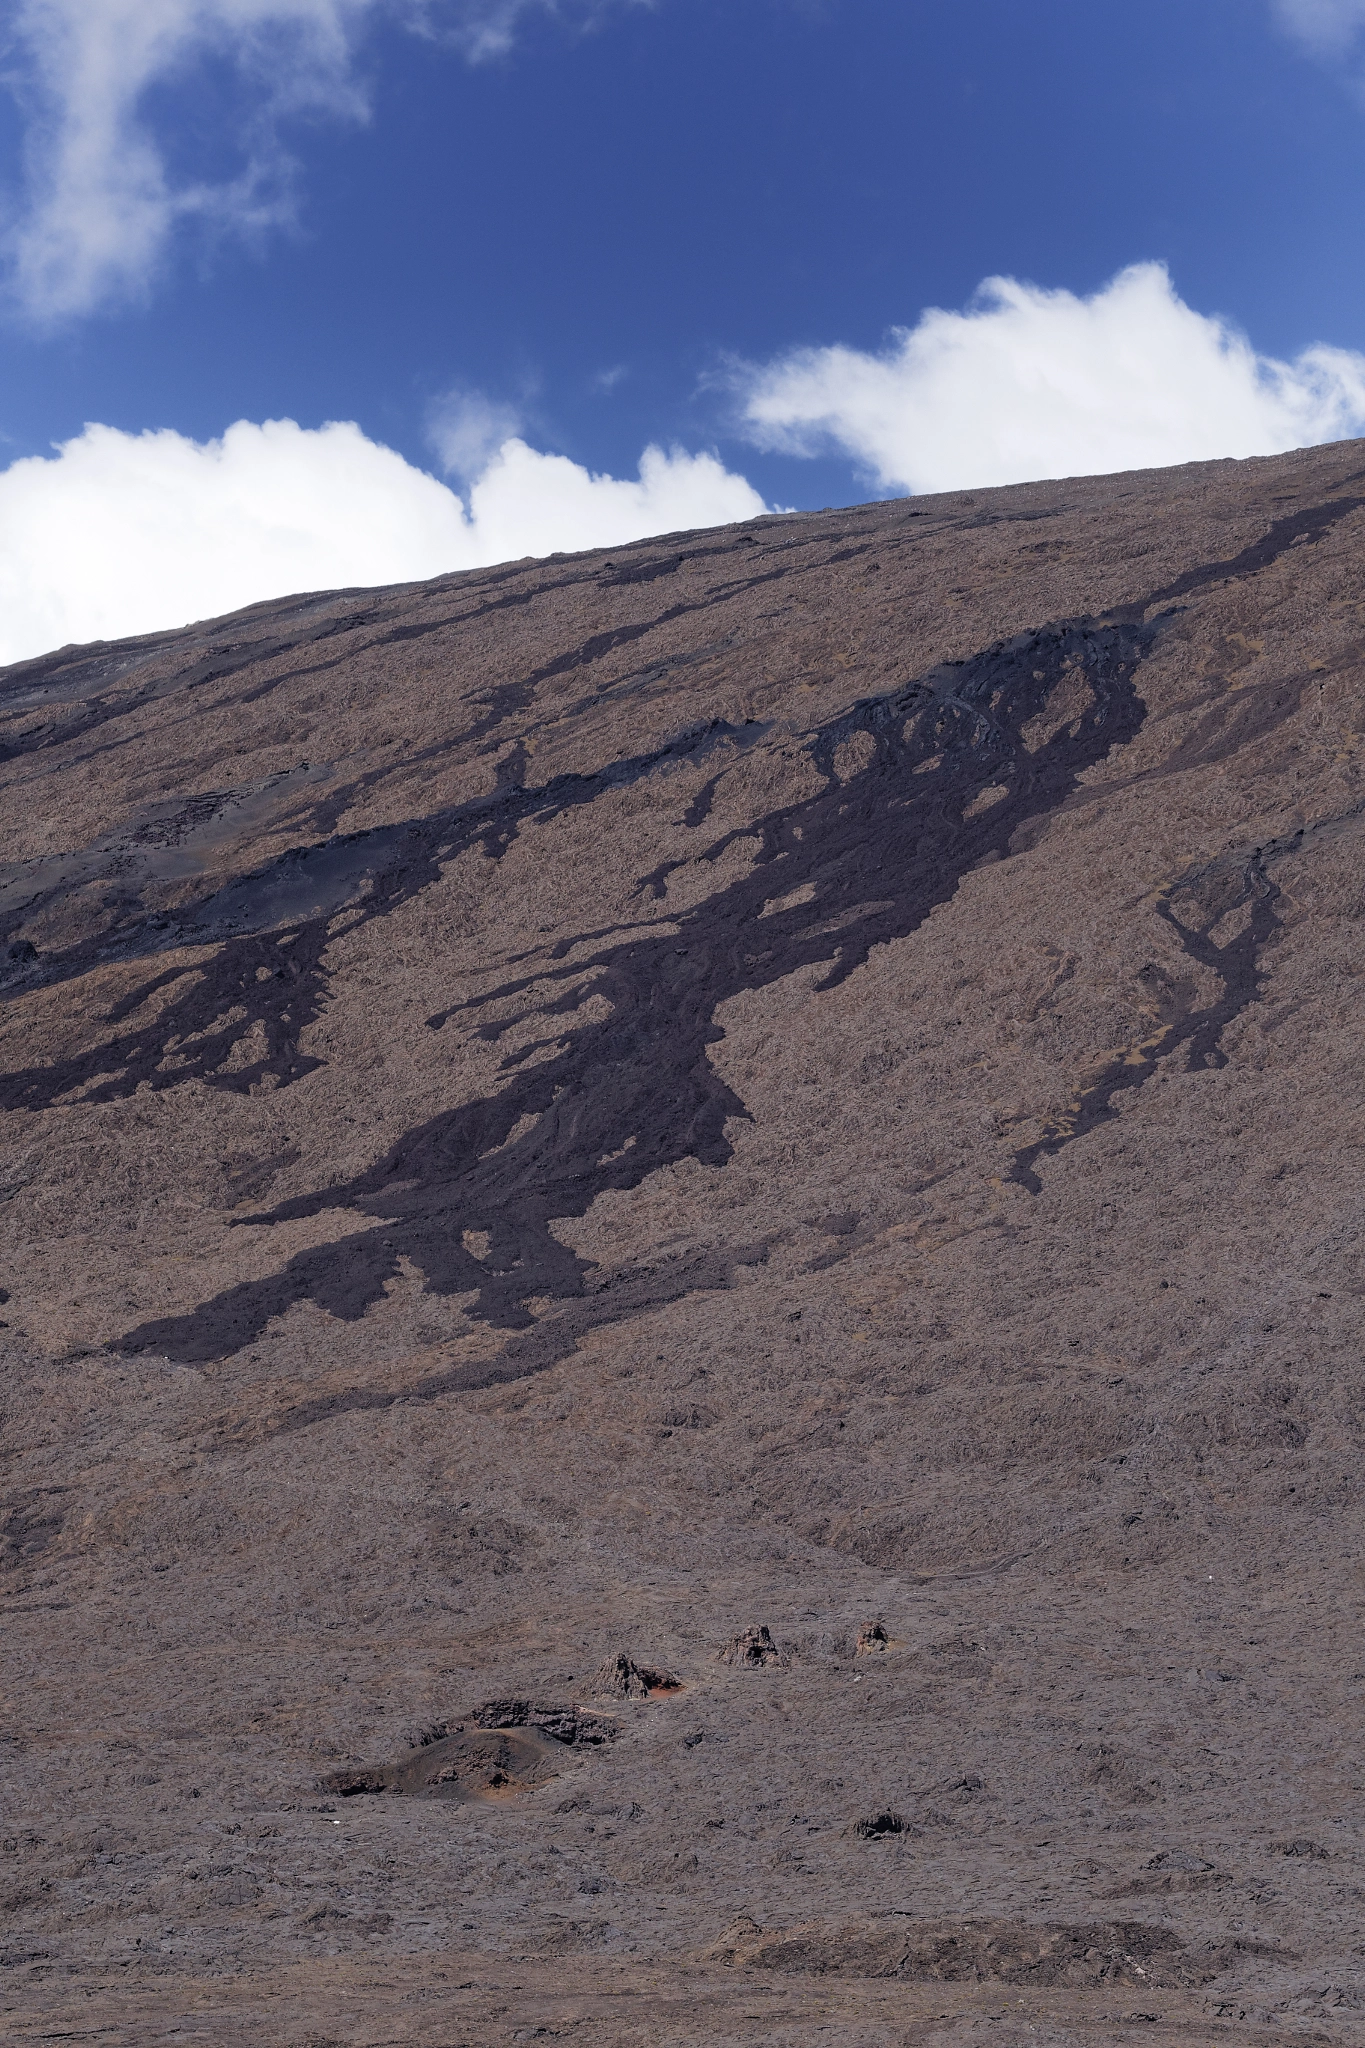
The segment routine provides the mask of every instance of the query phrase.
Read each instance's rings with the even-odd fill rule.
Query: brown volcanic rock
[[[679,1689],[681,1682],[675,1674],[649,1666],[641,1666],[621,1651],[603,1662],[589,1687],[593,1696],[600,1698],[645,1699],[659,1693],[667,1693]]]
[[[1202,2041],[1360,2038],[1361,1137],[1365,448],[1349,443],[1303,455],[875,505],[372,591],[272,603],[201,628],[25,663],[0,681],[0,1337],[6,1349],[0,1585],[5,1681],[0,2032],[14,2041],[503,2042],[544,2030],[596,2041]],[[681,1683],[639,1699],[623,1643]],[[781,1659],[723,1659],[761,1616]]]

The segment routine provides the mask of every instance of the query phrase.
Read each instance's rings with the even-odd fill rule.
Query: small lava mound
[[[392,1764],[333,1774],[324,1788],[342,1797],[390,1793],[463,1802],[502,1799],[533,1788],[555,1776],[552,1740],[525,1731],[460,1729],[424,1746],[410,1756]]]
[[[717,1662],[748,1668],[760,1668],[781,1663],[781,1655],[766,1625],[760,1625],[737,1636],[718,1653]]]
[[[780,1929],[763,1929],[745,1915],[728,1929],[709,1959],[733,1967],[755,1968],[773,1973],[948,1982],[991,1982],[1025,1986],[1063,1986],[1078,1989],[1117,1985],[1150,1989],[1206,1984],[1249,1953],[1285,1962],[1289,1957],[1259,1944],[1234,1940],[1189,1946],[1170,1928],[1137,1922],[1032,1925],[1010,1920],[949,1920],[917,1922],[898,1915],[855,1922],[816,1922]]]
[[[531,1791],[557,1776],[565,1752],[577,1747],[600,1747],[617,1733],[614,1723],[569,1707],[538,1706],[524,1701],[504,1700],[485,1703],[460,1724],[438,1723],[424,1732],[417,1747],[395,1763],[336,1772],[325,1780],[323,1789],[341,1797],[387,1794],[461,1802],[498,1801]]]
[[[885,1811],[872,1816],[860,1819],[855,1825],[854,1832],[863,1839],[876,1840],[903,1833],[905,1829],[904,1819],[900,1814],[890,1811]]]
[[[1231,1882],[1230,1878],[1205,1859],[1185,1850],[1165,1850],[1152,1857],[1143,1869],[1102,1895],[1107,1898],[1193,1891],[1224,1887]]]
[[[619,1731],[618,1724],[609,1718],[570,1706],[539,1705],[524,1700],[507,1698],[488,1701],[473,1710],[470,1719],[481,1729],[527,1729],[543,1735],[564,1746],[599,1746],[612,1740]],[[446,1733],[442,1723],[438,1732]]]
[[[682,1690],[682,1681],[678,1676],[662,1668],[637,1664],[624,1653],[618,1653],[602,1664],[589,1682],[588,1692],[595,1697],[623,1699],[642,1699],[669,1695]]]

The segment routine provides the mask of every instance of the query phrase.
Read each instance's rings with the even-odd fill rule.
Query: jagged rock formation
[[[502,2042],[542,2028],[601,2041],[1023,2040],[1357,2039],[1361,1289],[1365,447],[1346,444],[1283,458],[874,505],[382,590],[295,599],[175,634],[57,654],[0,676],[0,1313],[5,1411],[0,1586],[7,1680],[0,1999],[5,2038],[34,2043],[98,2024],[101,2042]]]
[[[639,1665],[622,1651],[603,1661],[590,1684],[589,1691],[596,1698],[645,1699],[657,1693],[668,1693],[678,1689],[681,1682],[675,1674],[652,1667]]]

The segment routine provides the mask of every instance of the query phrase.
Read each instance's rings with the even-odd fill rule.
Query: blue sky
[[[1,170],[8,210],[0,459],[22,466],[0,480],[0,598],[45,573],[33,532],[59,526],[68,489],[74,553],[55,565],[131,593],[127,538],[101,542],[122,492],[196,489],[178,446],[106,439],[98,460],[23,466],[97,422],[127,438],[163,428],[204,445],[237,421],[344,422],[465,496],[507,439],[638,486],[610,515],[642,529],[673,514],[857,501],[876,492],[1229,452],[1365,429],[1365,289],[1359,199],[1365,172],[1365,0],[1012,0],[559,0],[10,0]],[[563,485],[562,533],[507,510],[466,553],[602,538],[568,475],[527,464],[515,503]],[[3,653],[55,631],[177,622],[177,594],[147,569],[141,610],[66,614],[58,594]],[[994,274],[1073,299],[975,303],[978,327],[940,332],[912,362],[890,337],[933,307],[962,310]],[[639,462],[646,445],[716,458],[704,477],[690,470],[640,497]],[[285,462],[308,463],[318,449],[307,437],[275,447],[268,476],[244,437],[234,456],[268,497]],[[1084,305],[1130,265],[1166,264],[1170,288],[1152,279],[1087,322]],[[1105,420],[1125,419],[1132,376],[1149,379],[1144,416],[1119,433],[1096,428],[1093,385],[1101,359]],[[433,527],[424,545],[377,550],[377,581],[410,549],[414,575],[451,548]],[[1287,394],[1272,366],[1228,355],[1234,329],[1300,379]],[[226,598],[267,592],[246,540]],[[236,546],[210,506],[200,545],[227,561]],[[1201,336],[1213,353],[1182,400],[1183,363]],[[325,570],[332,541],[318,536],[290,562]],[[921,460],[929,397],[946,445]],[[1000,347],[1029,368],[990,384]],[[336,548],[336,577],[350,581],[357,551]]]

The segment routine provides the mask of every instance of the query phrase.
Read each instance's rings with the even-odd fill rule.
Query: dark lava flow
[[[1280,926],[1276,905],[1280,893],[1266,873],[1261,848],[1248,861],[1182,879],[1157,904],[1157,913],[1177,935],[1187,957],[1219,975],[1224,990],[1212,1003],[1198,1005],[1190,979],[1174,981],[1153,963],[1140,972],[1156,1014],[1156,1028],[1146,1040],[1111,1060],[1037,1142],[1017,1152],[1010,1178],[1037,1194],[1042,1188],[1034,1163],[1116,1114],[1114,1097],[1143,1084],[1160,1060],[1185,1044],[1193,1065],[1218,1068],[1229,1062],[1219,1043],[1223,1030],[1250,1003],[1258,999],[1264,975],[1260,956]],[[1228,913],[1244,908],[1248,911],[1240,930],[1219,945],[1210,934]],[[1186,897],[1192,906],[1192,922],[1177,915],[1172,899]]]
[[[530,1297],[568,1299],[584,1294],[586,1266],[549,1230],[551,1219],[583,1214],[603,1191],[633,1188],[658,1168],[691,1155],[714,1166],[730,1159],[726,1121],[747,1112],[708,1059],[719,1004],[814,964],[828,968],[821,986],[833,986],[866,960],[871,947],[908,935],[982,860],[1003,856],[1020,824],[1056,809],[1084,769],[1135,734],[1145,713],[1132,677],[1155,635],[1154,626],[1079,621],[1024,634],[843,714],[807,743],[825,782],[819,793],[719,839],[706,851],[714,859],[737,836],[760,842],[752,871],[662,928],[607,935],[588,957],[562,964],[581,939],[562,939],[545,962],[467,1006],[489,1040],[511,1028],[497,1007],[530,989],[541,990],[547,1037],[509,1056],[497,1094],[443,1113],[408,1133],[364,1175],[283,1204],[253,1220],[261,1225],[345,1207],[376,1217],[374,1225],[298,1255],[278,1274],[226,1290],[189,1314],[142,1325],[122,1339],[122,1349],[154,1349],[189,1362],[239,1350],[294,1301],[309,1298],[341,1318],[359,1318],[408,1258],[434,1293],[475,1297],[473,1313],[509,1331],[531,1327]],[[1066,672],[1080,669],[1090,688],[1087,710],[1030,753],[1020,735]],[[513,793],[541,816],[558,808],[547,790]],[[573,1023],[588,998],[611,1006],[599,1020]],[[487,1236],[478,1256],[465,1244],[465,1233]],[[1000,791],[971,816],[977,798]],[[429,1020],[439,1030],[454,1011]]]
[[[239,1348],[293,1301],[310,1298],[342,1317],[359,1317],[409,1257],[435,1292],[475,1296],[475,1313],[506,1329],[527,1329],[532,1296],[571,1300],[591,1292],[583,1266],[548,1230],[550,1218],[582,1214],[604,1189],[633,1187],[657,1167],[690,1155],[715,1165],[729,1159],[726,1119],[746,1112],[707,1059],[718,1004],[809,964],[827,965],[826,987],[852,972],[873,945],[907,935],[979,862],[1005,854],[1018,827],[1067,801],[1081,772],[1135,732],[1145,714],[1131,679],[1157,628],[1141,622],[1154,605],[1258,573],[1293,547],[1313,543],[1361,499],[1343,496],[1287,514],[1253,544],[1097,621],[1070,621],[1019,636],[855,709],[803,740],[826,777],[824,790],[708,847],[713,858],[736,836],[759,839],[754,871],[658,931],[587,934],[562,942],[537,970],[479,999],[481,1012],[533,987],[544,990],[545,1041],[508,1057],[501,1090],[413,1129],[368,1172],[262,1215],[260,1224],[343,1205],[377,1218],[375,1225],[301,1255],[270,1279],[229,1289],[190,1313],[133,1329],[121,1345],[204,1361]],[[38,1109],[71,1095],[97,1102],[192,1080],[243,1093],[268,1076],[287,1086],[317,1066],[299,1040],[327,999],[327,946],[429,885],[461,850],[480,842],[496,858],[526,825],[714,751],[776,740],[767,727],[714,722],[648,754],[529,790],[520,785],[526,756],[514,748],[494,795],[410,822],[291,852],[185,911],[152,915],[43,959],[17,945],[0,965],[14,990],[75,978],[102,962],[203,945],[205,956],[155,972],[107,1015],[115,1032],[85,1054],[0,1076],[0,1104]],[[1189,955],[1220,975],[1221,998],[1198,1008],[1192,982],[1152,983],[1159,1028],[1137,1053],[1107,1068],[1038,1142],[1017,1154],[1015,1177],[1036,1190],[1035,1162],[1112,1113],[1113,1100],[1179,1044],[1216,1063],[1220,1031],[1259,990],[1258,954],[1276,924],[1274,888],[1254,862],[1237,883],[1250,914],[1235,938],[1216,946],[1210,876],[1175,887],[1161,910]],[[1020,736],[1068,665],[1083,670],[1094,697],[1086,714],[1031,755]],[[643,1268],[616,1288],[646,1301],[726,1280],[735,1262],[766,1255],[761,1245],[684,1261],[671,1283]],[[1219,704],[1181,751],[1192,756],[1229,749],[1246,737]],[[562,1349],[544,1323],[506,1348],[543,1364]],[[52,678],[81,698],[122,662],[98,649],[89,676]],[[247,650],[210,646],[190,680],[232,671]],[[615,581],[666,579],[681,556],[630,564]],[[323,624],[316,638],[386,623],[380,607]],[[537,674],[590,663],[622,636],[608,633]],[[589,994],[611,1005],[602,1021],[573,1023]],[[694,798],[685,823],[704,823],[715,781]],[[488,1014],[477,1028],[494,1040],[510,1026]],[[590,957],[557,966],[571,949],[601,941]],[[488,1234],[482,1257],[465,1247],[465,1233]],[[970,818],[973,800],[994,787],[1002,794]],[[1278,697],[1254,716],[1272,723],[1282,710]],[[139,1023],[136,1013],[161,993],[157,1015]],[[483,593],[483,609],[522,599]],[[32,686],[46,662],[12,678]],[[662,894],[667,867],[643,881]],[[1171,907],[1183,887],[1192,916]]]
[[[193,908],[140,920],[114,944],[84,942],[33,967],[17,963],[32,987],[72,980],[102,962],[212,944],[215,953],[198,963],[181,960],[136,985],[106,1013],[106,1023],[121,1024],[162,990],[175,989],[152,1018],[73,1057],[0,1075],[0,1107],[39,1109],[77,1091],[90,1103],[131,1096],[144,1083],[155,1092],[193,1078],[225,1091],[245,1093],[268,1074],[283,1085],[299,1079],[319,1063],[299,1052],[300,1033],[319,1013],[326,999],[325,949],[357,924],[385,914],[438,879],[444,865],[476,843],[498,858],[529,820],[545,821],[654,772],[704,758],[723,745],[752,746],[766,728],[714,722],[650,753],[611,764],[597,774],[565,774],[529,791],[519,784],[525,758],[516,752],[500,769],[501,786],[494,795],[411,820],[284,853],[261,872],[234,878]],[[259,1050],[247,1059],[242,1048],[254,1038]]]

